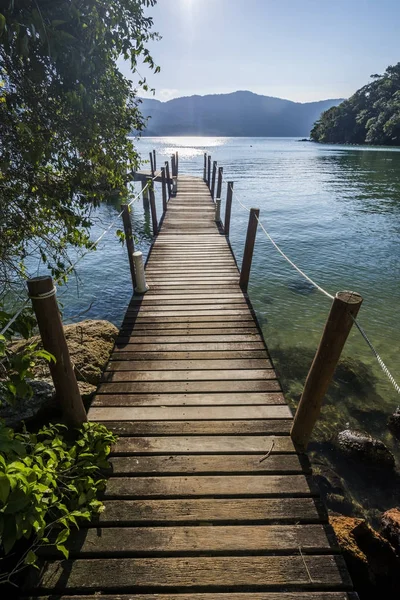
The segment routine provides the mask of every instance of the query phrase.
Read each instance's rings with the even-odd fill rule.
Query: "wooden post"
[[[176,158],[175,162],[176,170],[176,176],[178,176],[178,169],[179,161],[178,152],[177,150],[175,154]]]
[[[150,205],[152,221],[153,233],[154,236],[157,235],[158,231],[157,217],[156,210],[155,197],[152,180],[148,177],[147,182],[149,183],[149,187]]]
[[[217,161],[213,161],[212,179],[211,188],[211,195],[214,200],[215,194],[215,185],[216,177]]]
[[[172,194],[172,185],[170,175],[169,165],[168,161],[165,161],[166,176],[167,180],[168,194],[168,199],[170,199]]]
[[[291,435],[293,442],[299,451],[305,451],[309,441],[315,424],[319,416],[323,400],[332,378],[343,348],[353,324],[353,320],[357,315],[363,300],[359,293],[344,291],[337,293],[333,301],[321,340],[307,377],[302,395],[295,416],[291,431]]]
[[[152,176],[154,176],[154,168],[153,157],[153,153],[151,152],[149,153],[150,159],[151,170]]]
[[[259,216],[259,209],[251,208],[249,218],[245,246],[239,283],[241,288],[245,291],[247,290],[251,267],[256,234],[258,222],[257,219]]]
[[[225,235],[228,239],[229,237],[230,229],[231,211],[232,201],[233,189],[234,181],[233,183],[232,181],[227,183],[227,192],[225,212],[225,218],[224,229]]]
[[[176,169],[175,154],[171,155],[171,173],[172,177],[176,176]]]
[[[162,193],[163,213],[164,215],[167,209],[167,189],[166,180],[165,167],[161,168],[162,191]]]
[[[222,187],[223,171],[223,167],[219,167],[218,170],[218,178],[217,187],[216,198],[221,198]]]
[[[206,182],[207,180],[207,153],[204,153],[204,160],[203,177],[203,181]]]
[[[29,293],[37,320],[38,326],[44,349],[55,357],[56,362],[50,361],[49,366],[55,389],[57,399],[60,403],[65,420],[74,427],[78,427],[87,421],[86,413],[81,397],[66,341],[56,297],[56,290],[50,276],[31,278],[27,283]]]
[[[133,288],[135,291],[136,282],[134,262],[133,258],[134,248],[134,244],[131,219],[130,210],[129,206],[126,204],[121,205],[121,206],[125,237],[126,244],[128,255],[130,269]]]
[[[149,196],[148,189],[146,186],[147,184],[145,180],[143,178],[141,181],[142,190],[143,206],[145,210],[148,210],[149,206]]]
[[[157,150],[153,149],[153,163],[154,171],[156,171],[157,170],[156,165],[156,151]]]
[[[211,189],[211,157],[209,154],[208,159],[208,167],[207,182],[208,188]]]

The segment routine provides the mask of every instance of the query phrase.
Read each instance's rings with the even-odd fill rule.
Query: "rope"
[[[112,222],[94,242],[90,246],[86,252],[82,255],[65,271],[63,275],[68,275],[87,254],[96,247],[103,238],[112,228],[121,217],[124,211],[123,209]],[[26,300],[20,308],[0,332],[0,335],[4,335],[21,314],[28,304],[30,300]],[[137,200],[150,185],[150,182],[149,181],[127,205],[128,208]],[[30,297],[30,299],[40,300],[55,295],[56,291],[56,286],[51,291],[37,297]],[[160,171],[150,180],[153,181],[160,175],[161,171]]]
[[[319,291],[333,301],[334,297],[320,286],[295,264],[281,249],[266,229],[256,214],[255,216],[259,225],[269,240],[285,260],[303,277]],[[351,315],[352,318],[357,328],[377,360],[382,370],[386,375],[396,391],[396,392],[400,394],[400,386],[399,386],[381,357],[374,347],[363,328],[359,324],[355,318]],[[236,201],[239,203],[242,208],[250,212],[250,209],[246,206],[234,195]],[[229,186],[229,181],[224,180]],[[233,188],[231,185],[232,194],[233,196]]]
[[[351,316],[355,325],[376,358],[382,370],[386,375],[396,391],[396,392],[400,394],[400,387],[390,372],[388,368],[368,337],[365,331],[353,316]]]

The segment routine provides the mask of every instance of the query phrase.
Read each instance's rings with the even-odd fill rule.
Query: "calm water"
[[[202,175],[203,153],[207,152],[224,167],[224,177],[234,182],[234,196],[250,207],[260,207],[260,216],[270,233],[294,262],[329,292],[350,289],[361,293],[365,299],[358,318],[395,377],[400,380],[399,344],[400,254],[400,150],[316,145],[286,138],[172,138],[144,138],[136,144],[145,160],[153,147],[157,150],[158,167],[178,149],[180,173]],[[329,300],[311,287],[284,261],[259,229],[257,235],[249,292],[288,396],[296,401],[320,336],[330,305]],[[331,389],[316,435],[318,452],[328,451],[330,438],[347,423],[366,430],[384,440],[400,460],[399,443],[393,439],[386,426],[387,418],[399,403],[399,397],[380,371],[375,359],[358,332],[353,331],[344,351],[346,361]],[[130,297],[129,274],[125,248],[119,245],[114,235],[110,234],[96,253],[86,257],[78,269],[79,285],[72,281],[62,293],[66,317],[75,317],[90,306],[84,317],[108,319],[119,325]],[[240,265],[249,214],[235,201],[232,208],[231,242]],[[142,202],[137,202],[133,209],[134,228],[140,249],[147,253],[151,239],[149,215],[144,214]],[[98,216],[102,223],[94,227],[94,235],[114,218],[118,207],[108,204],[100,208]],[[362,490],[356,500],[366,502],[366,491]],[[158,210],[161,215],[160,192],[157,188]],[[381,498],[372,505],[380,507]]]

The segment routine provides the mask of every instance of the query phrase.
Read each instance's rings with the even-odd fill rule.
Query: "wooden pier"
[[[146,266],[146,276],[150,290],[143,296],[134,296],[128,308],[113,353],[88,415],[90,420],[103,422],[120,436],[111,458],[112,472],[105,494],[105,509],[98,522],[72,535],[69,561],[51,556],[35,596],[68,600],[322,600],[353,600],[357,598],[316,490],[311,483],[307,456],[297,453],[290,437],[292,414],[287,406],[248,298],[239,285],[239,272],[222,227],[215,223],[215,204],[203,179],[179,175],[178,194],[171,198]]]

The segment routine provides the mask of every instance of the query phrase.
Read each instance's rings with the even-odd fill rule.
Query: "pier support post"
[[[214,200],[215,197],[215,189],[216,175],[217,165],[217,161],[213,161],[212,179],[211,188],[211,195]]]
[[[136,284],[135,293],[139,295],[143,294],[149,290],[149,287],[146,282],[142,252],[137,250],[133,255],[134,262],[135,266],[136,278]]]
[[[175,156],[176,157],[175,161],[176,173],[175,172],[176,176],[177,178],[178,176],[178,172],[179,160],[178,151],[176,151]]]
[[[215,221],[218,225],[221,221],[220,214],[221,202],[221,198],[218,198],[217,196],[215,203]]]
[[[55,362],[51,361],[49,367],[58,400],[61,406],[65,420],[72,426],[78,427],[87,421],[86,413],[81,397],[65,336],[60,314],[56,298],[56,289],[50,276],[31,278],[27,283],[29,295],[31,299],[44,349],[55,357]]]
[[[163,166],[161,169],[162,190],[162,195],[163,211],[164,215],[167,209],[167,191],[166,178],[165,169]]]
[[[155,171],[153,159],[153,154],[151,151],[149,154],[150,159],[151,173],[153,177],[155,173]]]
[[[156,151],[157,150],[153,149],[153,163],[154,171],[158,170],[157,169],[156,164]]]
[[[231,212],[232,203],[233,187],[234,183],[235,182],[231,181],[227,183],[227,192],[225,212],[225,219],[224,228],[225,236],[229,239],[230,228]]]
[[[172,155],[171,156],[171,173],[172,177],[176,176],[176,158],[174,154]]]
[[[209,189],[211,190],[211,157],[212,156],[208,155],[207,176],[207,184]]]
[[[239,284],[243,291],[247,291],[251,267],[254,248],[255,241],[258,222],[257,218],[259,217],[259,209],[251,208],[249,218],[244,252]]]
[[[136,286],[135,271],[133,258],[134,248],[134,244],[131,219],[130,208],[127,204],[121,205],[122,216],[124,228],[125,238],[128,255],[130,269],[133,289],[134,291]]]
[[[223,167],[219,167],[218,170],[218,177],[217,186],[216,199],[221,198],[222,187],[223,171]]]
[[[150,207],[152,220],[153,236],[157,235],[158,231],[158,227],[156,210],[155,197],[152,179],[148,178],[147,181],[149,185]]]
[[[207,180],[207,153],[204,153],[204,159],[203,176],[203,181],[206,182]]]
[[[169,166],[169,162],[167,161],[165,161],[165,165],[167,181],[168,193],[168,199],[171,197],[172,193],[172,188],[170,174]]]
[[[357,315],[363,300],[357,292],[342,291],[337,293],[333,301],[321,340],[306,380],[304,388],[296,413],[291,431],[291,436],[294,444],[299,451],[305,451],[309,442],[315,424],[319,416],[323,400],[332,378],[343,348],[353,324],[353,320]]]

